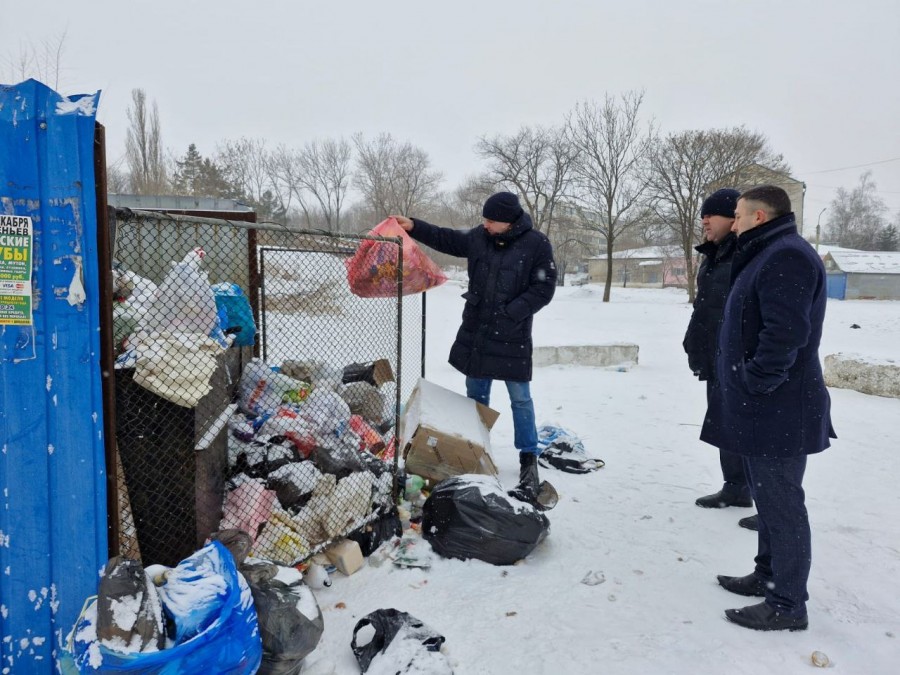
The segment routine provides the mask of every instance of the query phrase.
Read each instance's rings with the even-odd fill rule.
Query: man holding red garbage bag
[[[519,484],[509,494],[542,508],[550,504],[537,501],[541,491],[537,462],[540,453],[530,386],[532,375],[532,324],[534,314],[549,303],[554,295],[557,272],[549,239],[534,228],[530,215],[523,210],[516,195],[509,192],[498,192],[487,199],[483,207],[483,223],[467,231],[438,227],[421,220],[398,215],[393,216],[412,238],[442,253],[468,259],[468,285],[460,328],[450,352],[449,363],[466,376],[467,396],[489,406],[491,386],[494,380],[504,380],[510,397],[514,428],[514,445],[519,450],[520,466]]]

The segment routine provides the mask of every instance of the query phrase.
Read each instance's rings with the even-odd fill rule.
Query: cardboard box
[[[364,565],[364,559],[359,544],[353,540],[345,539],[325,551],[325,554],[329,561],[342,573],[349,576],[359,570]]]
[[[497,475],[497,469],[490,455],[490,430],[499,416],[498,412],[471,399],[420,378],[407,403],[400,425],[400,439],[407,473],[418,475],[436,482],[452,476],[469,473]]]

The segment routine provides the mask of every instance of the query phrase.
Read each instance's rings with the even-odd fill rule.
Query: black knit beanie
[[[487,199],[483,207],[482,216],[487,219],[498,222],[507,223],[515,223],[523,213],[523,210],[516,195],[510,192],[498,192]]]
[[[704,200],[701,207],[700,217],[716,215],[732,218],[735,217],[736,204],[741,192],[734,189],[728,188],[723,188],[716,191]]]

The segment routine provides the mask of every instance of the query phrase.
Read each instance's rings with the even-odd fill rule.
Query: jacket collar
[[[755,247],[774,238],[788,234],[797,232],[795,217],[793,213],[788,213],[765,223],[742,234],[737,238],[737,247],[740,252],[748,249],[748,247]],[[758,241],[760,244],[753,244]]]
[[[522,215],[511,225],[510,229],[503,233],[498,235],[491,235],[482,227],[485,235],[496,244],[505,245],[517,238],[529,230],[533,229],[533,221],[528,213],[523,211]]]
[[[718,244],[710,241],[706,241],[698,246],[694,247],[697,252],[713,259],[718,260],[732,252],[736,246],[737,236],[733,233],[728,233]]]
[[[749,261],[772,241],[783,236],[797,233],[794,213],[789,213],[772,220],[742,234],[737,239],[736,250],[731,269],[731,277],[732,283]]]

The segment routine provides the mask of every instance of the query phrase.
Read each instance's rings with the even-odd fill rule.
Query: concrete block
[[[598,367],[630,367],[638,363],[639,346],[635,344],[621,343],[604,345],[580,345],[535,347],[533,351],[533,366],[538,367],[556,365],[576,365]]]
[[[886,397],[900,398],[900,363],[889,360],[874,360],[858,355],[837,353],[837,354],[825,356],[824,373],[826,385],[830,387],[845,388],[868,394]]]

